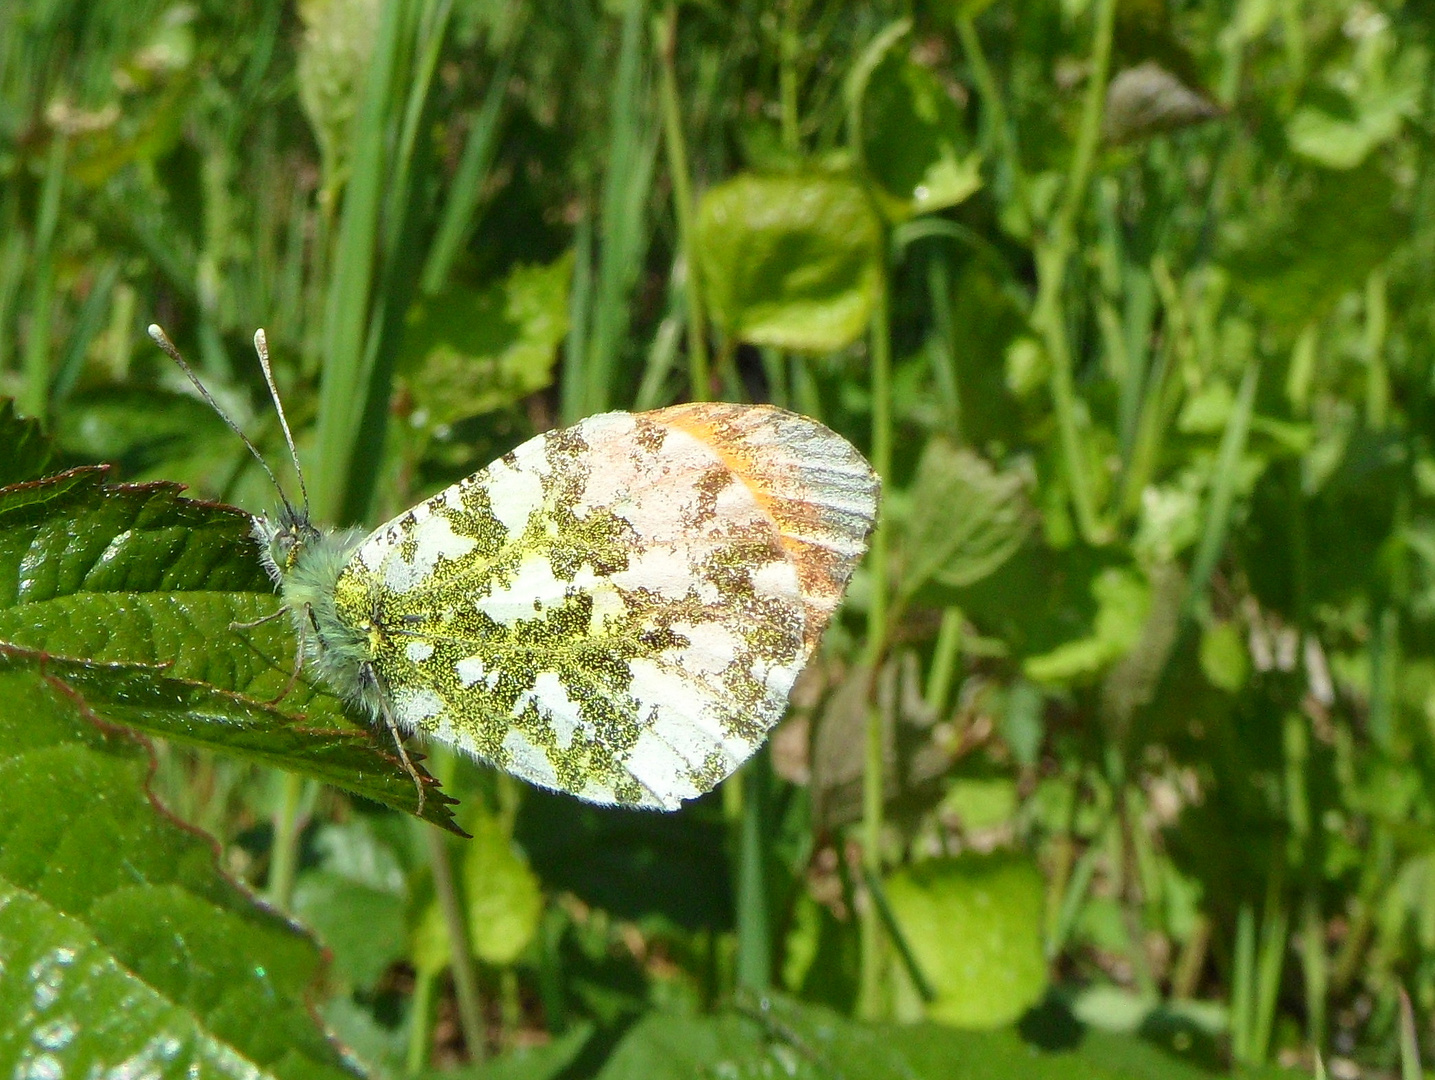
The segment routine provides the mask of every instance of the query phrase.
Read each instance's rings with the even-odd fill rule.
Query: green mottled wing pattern
[[[399,725],[481,757],[535,783],[596,802],[670,808],[713,787],[752,753],[785,709],[786,697],[862,551],[875,514],[876,480],[849,444],[815,422],[770,407],[702,405],[641,414],[609,413],[537,438],[373,532],[347,562],[334,589],[338,617],[361,638]]]

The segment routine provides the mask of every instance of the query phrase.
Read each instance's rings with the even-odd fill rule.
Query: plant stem
[[[305,781],[300,775],[279,772],[280,804],[274,819],[274,834],[270,858],[268,895],[271,903],[280,910],[287,912],[290,907],[298,865],[300,828],[300,807],[303,800]]]
[[[780,53],[779,90],[781,139],[784,150],[795,158],[800,151],[797,57],[799,49],[798,29],[807,0],[785,0],[782,7],[782,20],[779,45]]]
[[[476,1062],[483,1061],[486,1051],[485,1032],[477,982],[468,943],[466,926],[453,875],[446,838],[436,828],[420,826],[425,834],[436,895],[444,921],[450,948],[450,960],[458,1002],[460,1024],[471,1059]]]
[[[319,395],[316,456],[310,479],[314,511],[321,520],[338,521],[344,507],[356,436],[369,389],[362,380],[371,321],[372,290],[380,252],[382,229],[380,218],[389,171],[386,165],[386,140],[396,106],[394,81],[409,3],[398,0],[381,6],[373,53],[353,126],[352,174],[344,192],[342,212],[325,314],[325,343]]]
[[[54,297],[54,239],[67,159],[68,137],[57,131],[52,139],[35,231],[34,252],[35,275],[30,303],[30,320],[24,356],[24,375],[21,410],[42,420],[48,413],[51,381],[50,362],[50,342]]]
[[[659,95],[662,113],[664,142],[672,188],[680,254],[685,270],[684,293],[687,309],[687,334],[689,361],[689,394],[693,401],[704,401],[710,398],[710,376],[701,277],[693,241],[693,199],[675,70],[677,7],[676,2],[669,2],[661,15],[653,18],[653,31],[659,62]]]
[[[872,467],[885,484],[891,474],[892,442],[891,358],[888,287],[885,279],[878,291],[871,327],[872,389]],[[880,879],[882,871],[881,840],[883,831],[884,767],[884,713],[874,697],[867,710],[864,753],[862,846],[864,872]],[[863,665],[875,691],[876,679],[885,650],[888,613],[888,519],[883,513],[874,532],[867,564],[871,582]],[[881,1013],[882,941],[880,917],[873,902],[869,902],[861,918],[861,963],[859,1008],[864,1017],[875,1018]]]
[[[416,977],[415,988],[410,1004],[408,1042],[405,1061],[405,1071],[408,1076],[417,1076],[427,1064],[431,1027],[430,1019],[433,1006],[433,992],[436,980],[432,972],[420,971]]]
[[[744,770],[740,818],[736,921],[737,945],[735,981],[740,988],[761,993],[769,988],[772,956],[767,883],[765,838],[768,834],[766,807],[770,777],[766,749],[756,754]]]
[[[985,55],[971,15],[965,11],[960,11],[956,18],[957,31],[985,112],[998,160],[1005,169],[1009,188],[1008,199],[1017,206],[1023,222],[1027,220],[1029,210],[1026,204],[1025,187],[1019,156],[1002,95]]]
[[[1115,0],[1096,0],[1096,18],[1090,74],[1079,130],[1063,198],[1046,236],[1036,246],[1038,292],[1031,317],[1033,326],[1042,336],[1050,366],[1050,389],[1059,432],[1064,468],[1078,527],[1085,542],[1099,545],[1109,538],[1110,529],[1100,518],[1089,471],[1090,461],[1076,402],[1073,359],[1065,322],[1064,297],[1067,266],[1075,246],[1075,224],[1085,200],[1101,129],[1113,34]]]

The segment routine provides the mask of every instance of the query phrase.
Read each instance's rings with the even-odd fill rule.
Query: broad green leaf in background
[[[856,341],[864,332],[883,277],[883,230],[868,196],[857,181],[838,175],[763,176],[744,174],[708,190],[700,201],[696,237],[703,282],[714,321],[727,336],[753,344],[815,352],[835,350]]]
[[[350,987],[371,988],[392,962],[406,955],[408,940],[406,920],[407,884],[404,872],[391,847],[384,843],[362,816],[343,824],[327,824],[319,830],[312,845],[322,860],[317,868],[303,872],[297,880],[292,903],[292,912],[333,952],[334,972]]]
[[[543,907],[541,886],[526,862],[516,850],[508,830],[499,816],[485,812],[476,817],[472,825],[473,838],[466,846],[463,871],[473,952],[480,959],[498,966],[510,964],[520,956],[536,934]]]
[[[106,486],[103,468],[84,468],[0,489],[0,640],[31,654],[72,659],[62,678],[106,720],[194,746],[210,748],[311,776],[392,806],[413,810],[418,797],[412,781],[382,738],[352,719],[334,696],[301,679],[280,705],[266,704],[281,695],[290,681],[296,658],[295,640],[285,618],[247,629],[231,629],[231,624],[272,613],[278,604],[249,537],[249,517],[237,509],[183,499],[172,484]],[[427,801],[424,817],[452,829],[448,798],[435,792]]]
[[[911,494],[912,510],[903,539],[905,565],[899,592],[909,598],[932,578],[953,589],[971,585],[995,571],[1020,548],[1030,532],[1035,517],[1026,498],[1023,477],[1013,472],[998,473],[981,457],[938,436],[929,440],[920,459]]]
[[[558,347],[568,330],[568,294],[574,259],[571,251],[547,266],[520,266],[502,280],[481,289],[456,288],[418,302],[410,312],[399,367],[400,378],[413,396],[416,420],[423,426],[436,426],[497,409],[551,385]]]
[[[1040,999],[1048,981],[1041,932],[1045,890],[1041,874],[1027,858],[1003,855],[970,855],[919,862],[896,872],[885,883],[890,904],[920,968],[938,996],[926,1007],[929,1018],[959,1027],[982,1029],[1011,1024]]]
[[[1362,286],[1367,276],[1409,234],[1408,217],[1399,207],[1395,183],[1383,163],[1373,157],[1357,168],[1340,172],[1317,169],[1298,174],[1264,200],[1262,214],[1227,226],[1225,264],[1231,273],[1234,287],[1292,340],[1301,329],[1324,314],[1346,291]]]
[[[1127,653],[1137,642],[1151,604],[1151,589],[1137,570],[1112,567],[1102,571],[1092,584],[1092,593],[1097,603],[1094,625],[1088,636],[1067,642],[1046,653],[1028,658],[1024,665],[1025,675],[1038,682],[1052,684],[1079,681],[1091,678]]]
[[[321,1033],[308,1007],[309,993],[320,971],[320,950],[295,927],[255,902],[218,872],[213,842],[163,815],[146,789],[152,761],[140,743],[98,720],[113,702],[95,704],[74,664],[6,648],[0,653],[0,873],[0,1070],[11,1076],[101,1076],[136,1072],[159,1078],[276,1078],[314,1080],[358,1075]]]
[[[809,1080],[1196,1080],[1209,1075],[1134,1038],[1089,1032],[1074,1050],[1046,1053],[1023,1041],[1014,1030],[962,1031],[935,1024],[899,1025],[854,1022],[825,1009],[776,997],[766,997],[746,1008],[703,1017],[650,1012],[626,1033],[598,1075],[598,1080],[688,1080],[700,1076],[747,1078],[787,1077]],[[1299,1075],[1272,1070],[1258,1075],[1271,1077]]]
[[[963,202],[981,186],[980,157],[971,147],[961,111],[951,94],[931,70],[909,59],[904,50],[894,50],[874,69],[866,85],[862,131],[864,166],[877,183],[886,214],[895,219],[942,210]]]
[[[72,394],[55,427],[56,440],[65,455],[85,461],[105,461],[119,466],[127,479],[161,478],[182,483],[204,484],[206,490],[221,490],[232,475],[237,454],[244,449],[210,407],[195,395],[154,388],[102,386]],[[229,410],[238,396],[224,393],[230,388],[217,384],[208,388]]]
[[[43,434],[40,424],[35,420],[18,416],[12,400],[4,399],[0,401],[0,448],[4,448],[4,453],[0,455],[0,486],[37,478],[43,474],[53,455],[53,448]]]
[[[1428,54],[1418,43],[1407,46],[1392,58],[1395,42],[1393,32],[1388,26],[1359,44],[1351,65],[1326,72],[1325,79],[1287,121],[1286,134],[1293,151],[1326,168],[1345,170],[1359,166],[1373,149],[1397,137],[1406,119],[1417,116],[1427,77]]]

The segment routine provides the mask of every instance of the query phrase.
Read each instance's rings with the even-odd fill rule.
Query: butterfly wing
[[[368,633],[373,660],[400,724],[484,758],[532,782],[597,802],[671,808],[714,787],[752,753],[784,711],[787,694],[836,606],[875,519],[878,482],[861,456],[843,439],[814,421],[772,407],[696,404],[642,414],[608,413],[535,439],[375,531],[343,569],[335,595],[340,617]]]

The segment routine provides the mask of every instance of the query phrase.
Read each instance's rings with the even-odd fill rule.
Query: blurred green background
[[[240,985],[278,970],[216,924],[207,950],[235,957],[227,975],[152,910],[128,924],[153,936],[119,967],[174,1006],[168,1020],[75,1002],[69,1029],[42,1015],[40,930],[5,915],[43,879],[57,806],[76,802],[55,767],[17,749],[29,723],[10,700],[0,835],[0,1063],[60,1062],[95,1031],[92,1063],[184,1023],[183,1047],[228,1046],[185,1075],[323,1075],[523,1077],[1194,1077],[1214,1072],[1414,1077],[1435,1048],[1435,132],[1429,0],[953,0],[947,2],[560,0],[11,0],[0,6],[0,395],[45,427],[51,470],[108,461],[117,481],[170,480],[257,513],[274,497],[262,472],[142,331],[161,322],[223,405],[277,463],[287,460],[249,339],[264,326],[321,520],[382,522],[541,430],[610,408],[649,409],[688,399],[769,401],[818,417],[860,446],[886,481],[883,520],[845,606],[765,752],[724,788],[673,816],[598,810],[433,753],[466,842],[371,802],[227,754],[222,727],[155,744],[157,798],[218,842],[219,866],[314,932],[331,962],[284,970],[352,1059],[325,1048],[304,1008],[272,1014]],[[230,614],[177,631],[173,648],[121,654],[133,626],[66,651],[9,597],[0,639],[93,665],[225,653]],[[0,559],[24,589],[40,560],[22,488],[0,489]],[[40,432],[5,411],[0,455],[31,462]],[[125,881],[131,857],[95,832],[92,876]],[[281,932],[210,869],[236,919]],[[95,929],[116,922],[88,901],[57,909]],[[173,671],[212,688],[247,691],[239,676]]]

